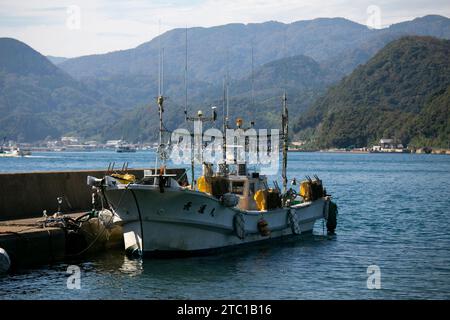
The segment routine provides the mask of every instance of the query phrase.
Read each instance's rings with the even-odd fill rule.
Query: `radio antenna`
[[[187,121],[188,116],[187,116],[188,96],[187,80],[188,66],[188,30],[186,25],[185,32],[185,68],[184,72],[185,100],[184,102],[185,106],[184,112],[185,114],[185,121]]]
[[[254,111],[255,103],[254,86],[254,49],[253,40],[252,38],[251,47],[251,87],[252,101],[252,105]]]
[[[226,54],[226,76],[225,87],[226,105],[226,125],[228,128],[229,118],[229,52],[227,47]]]

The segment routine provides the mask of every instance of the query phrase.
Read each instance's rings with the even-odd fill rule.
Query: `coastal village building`
[[[372,147],[370,151],[373,152],[391,152],[402,153],[407,152],[407,148],[406,150],[403,144],[399,143],[394,139],[387,138],[383,138],[379,140],[379,145],[376,145]]]
[[[64,136],[62,137],[61,138],[61,143],[65,145],[77,144],[79,142],[79,138],[78,137],[70,136]]]
[[[122,143],[122,140],[108,140],[106,143],[106,147],[114,148],[118,146]]]

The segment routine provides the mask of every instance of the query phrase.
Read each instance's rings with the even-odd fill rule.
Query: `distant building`
[[[382,138],[384,139],[380,139],[379,143],[381,148],[386,149],[393,149],[394,147],[394,139],[386,139]]]
[[[108,140],[106,143],[106,147],[114,147],[114,148],[118,146],[122,143],[122,140]]]
[[[371,152],[390,152],[401,153],[408,152],[403,145],[403,144],[399,143],[394,139],[387,138],[383,138],[379,140],[379,145],[375,145],[371,147]]]
[[[65,136],[61,137],[61,142],[66,145],[69,144],[77,144],[79,142],[79,138],[78,137],[70,136]]]
[[[60,145],[60,141],[54,140],[50,140],[46,142],[48,148],[49,147],[54,147]]]
[[[383,149],[402,149],[404,148],[403,144],[396,142],[396,140],[392,139],[380,139],[380,147]]]
[[[301,140],[299,141],[292,141],[291,144],[293,146],[299,147],[304,145],[306,142],[307,141],[303,141]]]

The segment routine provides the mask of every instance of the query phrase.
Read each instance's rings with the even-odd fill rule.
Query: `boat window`
[[[255,192],[255,183],[250,183],[249,188],[250,195],[254,194]]]
[[[155,178],[153,177],[145,177],[142,182],[142,184],[147,185],[154,185],[155,183]]]
[[[243,182],[237,181],[239,182],[232,182],[232,187],[231,192],[235,194],[238,194],[243,195],[244,189],[244,182],[242,181]]]
[[[158,185],[159,183],[159,177],[146,177],[142,180],[142,184],[147,185]],[[170,187],[171,185],[171,180],[168,176],[167,178],[166,176],[164,186],[166,187]]]

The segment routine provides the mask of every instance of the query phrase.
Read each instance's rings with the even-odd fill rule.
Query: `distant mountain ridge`
[[[13,73],[19,75],[28,75],[32,74],[37,75],[52,75],[57,74],[61,75],[65,74],[39,53],[33,50],[27,44],[11,38],[0,38],[0,71],[8,73]]]
[[[188,29],[188,42],[190,69],[190,76],[195,79],[208,82],[221,81],[227,68],[227,59],[230,76],[235,79],[241,78],[250,72],[251,47],[254,47],[254,60],[256,66],[288,56],[303,54],[309,56],[318,61],[327,59],[329,55],[345,50],[348,46],[371,32],[367,27],[342,18],[320,18],[315,20],[305,21],[300,21],[289,24],[270,22],[251,24],[231,24],[208,28],[197,27]],[[62,68],[77,79],[92,77],[105,77],[121,74],[151,74],[157,71],[157,62],[160,43],[165,52],[166,69],[167,75],[183,75],[185,58],[185,29],[173,29],[133,49],[117,51],[105,54],[85,56],[68,60],[61,64]],[[331,37],[341,41],[328,42]]]
[[[388,43],[410,33],[450,38],[450,19],[439,16],[427,16],[379,30],[374,30],[342,18],[324,18],[287,24],[272,21],[258,24],[233,24],[209,28],[188,28],[188,108],[190,113],[202,109],[206,112],[212,105],[221,106],[222,102],[224,77],[229,70],[230,110],[232,117],[242,116],[249,121],[255,120],[258,127],[279,127],[280,94],[287,89],[292,123],[312,105],[333,85],[359,65],[365,63]],[[67,134],[73,134],[102,140],[123,137],[131,141],[155,140],[156,134],[157,111],[155,102],[158,80],[158,57],[160,40],[165,53],[165,94],[168,98],[165,116],[167,125],[173,129],[183,125],[185,42],[185,29],[174,29],[133,49],[69,59],[59,63],[52,57],[45,57],[26,45],[14,39],[0,38],[0,135],[23,141],[35,141]],[[253,77],[251,68],[252,46],[254,54]],[[252,77],[254,93],[252,98]]]
[[[45,57],[53,63],[53,64],[57,65],[63,62],[68,60],[70,58],[60,57],[59,57],[48,55]]]
[[[188,41],[188,84],[192,102],[200,103],[210,95],[205,92],[222,86],[223,78],[228,74],[231,80],[238,81],[249,76],[251,72],[252,46],[254,54],[254,65],[255,69],[273,61],[293,56],[307,55],[325,68],[329,74],[329,78],[338,80],[352,71],[357,66],[368,61],[374,54],[388,43],[405,35],[414,34],[435,36],[450,39],[450,19],[440,16],[426,16],[378,30],[341,18],[323,18],[286,24],[272,21],[263,23],[241,24],[231,24],[208,28],[195,27],[187,29]],[[185,57],[185,29],[173,29],[133,49],[119,51],[70,59],[58,65],[75,78],[87,83],[98,91],[110,96],[127,110],[141,104],[148,103],[149,93],[157,92],[158,57],[160,44],[164,51],[165,69],[165,92],[175,103],[183,103],[183,92]]]

